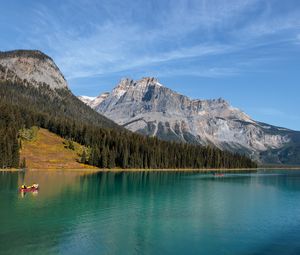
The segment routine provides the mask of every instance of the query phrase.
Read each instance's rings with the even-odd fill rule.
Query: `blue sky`
[[[158,0],[63,0],[41,1],[25,0],[10,0],[1,2],[0,17],[1,36],[0,40],[1,50],[24,49],[39,49],[52,57],[65,75],[73,92],[77,95],[95,96],[102,92],[111,90],[123,76],[138,79],[145,76],[156,76],[164,85],[193,98],[225,98],[233,105],[240,108],[257,120],[293,129],[300,130],[299,98],[300,94],[300,1],[296,0],[177,0],[170,1]]]

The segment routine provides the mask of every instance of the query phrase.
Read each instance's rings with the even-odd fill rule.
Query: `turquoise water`
[[[300,254],[300,171],[285,171],[261,172],[250,174],[227,175],[223,178],[215,178],[211,176],[192,173],[103,173],[87,175],[71,172],[61,172],[0,173],[0,254],[161,254]],[[17,191],[17,187],[24,182],[28,184],[38,182],[41,187],[39,193],[22,196]]]

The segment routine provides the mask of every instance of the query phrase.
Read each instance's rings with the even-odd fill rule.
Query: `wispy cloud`
[[[243,71],[241,64],[250,58],[246,53],[249,49],[276,42],[281,43],[283,33],[286,42],[295,37],[295,32],[299,32],[300,22],[298,18],[300,13],[299,9],[281,11],[273,8],[269,1],[249,0],[240,1],[236,0],[228,1],[222,0],[158,1],[139,1],[125,2],[120,5],[120,1],[101,1],[101,3],[80,0],[75,3],[71,1],[65,1],[58,6],[56,10],[49,9],[46,5],[39,4],[33,8],[32,34],[27,37],[28,44],[44,49],[48,49],[69,80],[73,78],[94,76],[126,71],[133,72],[142,69],[156,71],[159,75],[192,74],[206,77],[235,75]],[[207,67],[203,66],[201,59],[210,59]],[[230,54],[236,58],[223,61]],[[190,64],[190,59],[198,59],[199,63],[194,62]],[[273,35],[272,40],[265,38]],[[218,58],[223,59],[221,66]]]
[[[257,111],[264,115],[273,116],[275,117],[278,116],[276,117],[280,116],[284,116],[285,114],[284,112],[278,109],[272,108],[261,108],[257,109]]]
[[[296,37],[296,43],[299,44],[300,44],[300,35],[299,33]]]
[[[257,114],[264,116],[278,118],[283,118],[291,120],[297,121],[300,119],[299,116],[294,115],[287,112],[285,112],[277,108],[269,107],[260,107],[262,108],[258,108],[254,109],[254,112]]]

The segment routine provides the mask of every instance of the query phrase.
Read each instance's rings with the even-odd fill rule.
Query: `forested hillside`
[[[21,128],[29,128],[33,126],[39,126],[63,137],[77,142],[91,148],[91,155],[82,155],[82,163],[86,163],[103,168],[112,168],[116,167],[127,168],[216,168],[224,167],[231,168],[256,167],[256,164],[246,157],[241,155],[224,152],[215,148],[198,146],[179,143],[161,141],[155,138],[146,137],[129,132],[92,110],[78,99],[68,89],[50,89],[47,85],[32,86],[25,81],[1,81],[0,86],[0,168],[19,167],[19,146],[18,133]]]

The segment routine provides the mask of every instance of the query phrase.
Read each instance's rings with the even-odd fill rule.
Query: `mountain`
[[[256,121],[242,111],[231,106],[228,102],[221,98],[212,100],[198,100],[191,99],[186,96],[179,94],[164,86],[155,78],[144,78],[137,81],[129,79],[123,79],[113,90],[110,94],[106,93],[96,98],[101,98],[96,105],[94,100],[85,102],[93,108],[93,109],[126,128],[132,131],[149,136],[155,136],[161,139],[171,141],[180,141],[194,144],[209,145],[214,145],[223,150],[228,150],[234,152],[245,153],[254,159],[266,164],[300,164],[300,140],[300,132],[293,131],[288,129],[274,126]]]
[[[104,100],[109,96],[109,92],[106,92],[102,94],[97,97],[82,96],[78,96],[79,99],[86,104],[92,108],[96,107],[97,106]]]
[[[17,50],[16,51],[0,52],[0,79],[13,81],[20,80],[29,82],[31,84],[36,86],[40,84],[48,85],[51,89],[62,88],[68,89],[67,83],[63,75],[59,69],[51,58],[45,54],[39,51]]]
[[[42,52],[34,50],[14,50],[16,51],[0,52],[0,82],[2,83],[2,87],[10,84],[14,86],[6,90],[8,91],[3,93],[3,95],[14,97],[13,92],[16,96],[19,94],[16,90],[17,87],[24,86],[27,88],[20,87],[19,90],[24,92],[24,94],[31,93],[26,100],[30,100],[28,107],[32,104],[37,104],[41,103],[46,100],[49,102],[44,102],[45,106],[41,105],[41,111],[50,111],[48,103],[55,104],[60,109],[57,109],[57,115],[65,116],[68,118],[72,118],[77,119],[77,121],[96,125],[100,127],[122,129],[121,127],[109,119],[101,115],[96,113],[84,104],[69,90],[67,82],[59,69],[51,58]]]
[[[82,96],[78,96],[79,99],[86,104],[90,106],[91,106],[91,101],[92,101],[97,97]]]
[[[39,51],[28,51],[21,50],[10,52],[1,52],[0,57],[0,168],[20,167],[20,162],[27,162],[22,157],[29,154],[19,154],[23,146],[20,131],[33,128],[34,126],[58,135],[67,141],[68,149],[72,149],[75,143],[82,145],[81,155],[77,155],[81,163],[103,168],[182,168],[240,168],[255,167],[256,163],[244,156],[222,151],[215,148],[167,142],[133,133],[122,127],[106,117],[96,112],[72,94],[62,74],[51,58]],[[36,153],[35,157],[41,154],[43,158],[34,158],[35,162],[42,161],[46,158],[50,161],[57,160],[52,148],[50,140],[34,150],[42,150],[47,153]],[[108,98],[104,95],[94,99],[84,98],[98,103]]]

